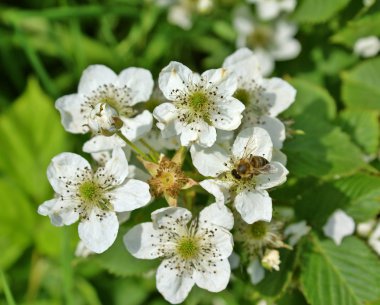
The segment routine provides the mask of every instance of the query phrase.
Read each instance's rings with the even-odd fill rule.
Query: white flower
[[[193,145],[190,150],[193,164],[202,175],[216,178],[207,183],[221,188],[228,192],[230,196],[234,199],[234,206],[241,215],[244,221],[250,224],[260,220],[270,222],[272,215],[272,200],[266,190],[279,185],[286,181],[288,171],[281,163],[272,161],[272,152],[273,146],[269,134],[263,129],[259,127],[243,129],[237,136],[233,145],[230,153],[221,147],[216,145],[210,148],[204,148],[198,145]],[[208,189],[204,182],[200,183],[204,188]]]
[[[366,58],[375,56],[380,50],[380,39],[375,36],[367,36],[369,37],[364,37],[357,40],[354,46],[354,53],[362,57]]]
[[[204,289],[214,292],[219,292],[226,288],[229,281],[231,269],[228,259],[232,252],[233,246],[233,239],[229,231],[233,226],[233,217],[231,212],[224,206],[213,204],[201,210],[199,218],[190,222],[192,215],[188,210],[179,207],[163,208],[152,213],[153,222],[140,224],[131,229],[124,237],[125,244],[129,252],[136,257],[142,259],[164,258],[156,273],[157,288],[167,301],[176,304],[184,301],[194,284]]]
[[[304,236],[308,234],[311,229],[311,227],[307,225],[305,220],[298,222],[290,225],[286,227],[284,231],[284,235],[285,237],[289,237],[289,241],[288,243],[292,246],[296,245],[300,239]]]
[[[162,130],[162,134],[165,138],[180,134],[180,139],[182,146],[187,146],[193,143],[197,143],[203,146],[210,147],[216,142],[216,129],[227,130],[234,130],[239,127],[241,120],[241,114],[244,109],[244,105],[232,96],[236,89],[237,82],[235,76],[230,74],[226,69],[222,69],[208,70],[201,75],[192,72],[189,68],[178,62],[172,62],[161,71],[159,78],[159,86],[166,98],[172,102],[163,103],[155,108],[153,113],[154,117],[158,120],[157,127]]]
[[[355,229],[355,224],[353,219],[342,210],[338,209],[330,216],[327,222],[323,228],[323,233],[334,240],[335,244],[340,245],[344,237],[352,235]]]
[[[368,242],[369,244],[380,257],[380,222],[379,222],[374,230],[370,236]]]
[[[371,220],[357,224],[356,231],[357,232],[359,236],[366,238],[370,235],[376,224],[376,220],[372,219]]]
[[[243,120],[240,128],[245,128],[253,126],[259,126],[267,130],[270,135],[275,148],[281,148],[286,137],[284,124],[275,117],[288,108],[294,102],[296,94],[296,90],[292,86],[282,79],[276,78],[265,79],[261,76],[259,60],[252,51],[246,48],[241,48],[225,59],[223,67],[234,73],[238,76],[238,86],[234,96],[242,102],[246,107],[243,113]]]
[[[256,22],[247,7],[240,7],[235,11],[234,18],[234,26],[238,35],[236,44],[238,48],[247,47],[253,50],[258,58],[261,65],[262,73],[266,76],[272,72],[274,68],[274,61],[289,60],[297,57],[301,50],[301,45],[294,37],[297,31],[297,27],[293,24],[280,20],[272,24],[262,23]]]
[[[269,270],[275,269],[273,270],[279,271],[280,269],[279,264],[280,266],[281,261],[280,260],[280,254],[278,250],[272,250],[267,250],[264,256],[261,261],[263,266]]]
[[[47,170],[48,179],[56,194],[55,198],[45,202],[38,207],[39,214],[50,217],[52,224],[56,226],[70,225],[80,219],[78,229],[80,238],[88,249],[97,253],[103,252],[110,247],[115,240],[118,230],[119,224],[116,212],[131,211],[147,204],[151,198],[148,183],[133,179],[126,179],[128,172],[128,163],[121,148],[117,148],[113,152],[112,158],[102,167],[93,172],[87,160],[77,154],[69,153],[63,153],[53,158]]]
[[[247,268],[247,272],[250,276],[250,277],[252,284],[256,285],[257,284],[263,280],[265,276],[265,270],[262,266],[258,258],[254,258],[250,263]]]
[[[139,114],[135,106],[136,104],[147,101],[151,94],[153,87],[153,80],[150,72],[146,69],[130,67],[124,70],[118,75],[106,66],[100,65],[91,65],[83,73],[80,80],[78,88],[78,93],[64,96],[60,98],[56,101],[56,108],[60,111],[62,123],[64,127],[68,132],[75,133],[85,133],[91,131],[96,134],[112,135],[115,131],[120,130],[129,140],[133,141],[148,131],[149,131],[152,125],[152,115],[146,110]],[[111,149],[116,146],[121,145],[113,145]]]
[[[296,0],[248,0],[248,2],[256,4],[257,12],[259,17],[264,20],[268,20],[276,18],[282,11],[285,12],[291,12],[295,9],[296,5]]]

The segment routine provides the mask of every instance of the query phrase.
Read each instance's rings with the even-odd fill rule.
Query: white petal
[[[283,152],[278,149],[274,148],[272,154],[272,162],[278,162],[285,166],[286,166],[287,162],[287,157]]]
[[[153,114],[154,118],[158,121],[157,126],[162,132],[163,137],[167,138],[170,137],[177,135],[178,133],[175,127],[174,122],[176,120],[177,116],[177,111],[175,107],[172,103],[164,103],[159,105],[154,109]]]
[[[271,188],[279,185],[285,182],[287,178],[286,177],[289,172],[288,171],[281,163],[277,162],[271,162],[270,165],[270,172],[261,174],[256,177],[256,189],[259,189],[258,190]]]
[[[38,207],[38,214],[45,216],[49,216],[52,224],[56,226],[70,225],[74,223],[79,219],[79,215],[74,209],[78,204],[74,201],[69,199],[69,200],[55,198],[50,200],[46,201]]]
[[[250,277],[252,284],[256,285],[257,284],[263,280],[265,276],[265,271],[260,262],[256,257],[254,260],[252,260],[247,269],[247,273],[251,276]]]
[[[78,227],[79,236],[87,248],[91,250],[96,253],[101,253],[108,249],[114,242],[118,233],[119,223],[115,213],[113,212],[105,212],[99,209],[93,208],[89,214],[87,219],[81,221]],[[102,215],[101,219],[97,215]]]
[[[198,145],[193,145],[190,150],[193,164],[196,168],[202,175],[206,176],[217,177],[220,173],[230,170],[227,166],[230,160],[227,152],[222,148],[218,145],[214,145],[213,147],[209,148],[205,148]]]
[[[100,86],[104,84],[117,84],[117,75],[109,68],[103,65],[91,65],[83,71],[78,87],[78,92],[85,95],[89,94],[94,90],[96,90]]]
[[[234,219],[233,215],[229,209],[224,205],[218,205],[217,203],[213,203],[202,210],[199,215],[199,222],[204,222],[207,224],[211,224],[222,227],[228,230],[232,230],[234,223]]]
[[[305,220],[298,222],[290,225],[286,227],[284,231],[284,235],[286,238],[289,237],[289,242],[288,240],[289,245],[293,246],[297,244],[300,239],[304,236],[308,234],[311,229],[311,227],[307,226],[307,224]]]
[[[214,126],[209,126],[206,122],[201,121],[197,122],[194,122],[187,125],[183,128],[180,136],[181,146],[189,146],[195,142],[202,146],[206,147],[210,147],[215,143],[216,139],[216,130]]]
[[[117,147],[123,147],[126,145],[124,141],[119,137],[116,135],[110,136],[96,135],[86,142],[84,143],[83,147],[83,151],[88,153],[92,153],[105,151],[108,150],[112,150]]]
[[[167,17],[169,23],[176,25],[180,27],[185,30],[187,30],[191,29],[192,25],[191,14],[189,10],[185,7],[182,5],[174,5],[169,8],[169,11]]]
[[[272,199],[266,191],[254,192],[256,191],[245,191],[238,194],[234,200],[234,204],[236,209],[241,215],[243,220],[249,224],[251,224],[257,221],[263,221],[270,222],[272,217]]]
[[[166,225],[170,224],[185,225],[191,220],[192,216],[191,212],[184,208],[178,207],[170,207],[168,208],[162,208],[155,211],[151,214],[151,215],[153,222],[154,227],[158,227],[162,225],[166,226]]]
[[[353,234],[355,229],[355,223],[353,219],[342,210],[338,209],[330,216],[323,228],[323,231],[325,235],[333,239],[336,244],[340,245],[344,237],[348,236]]]
[[[191,277],[192,275],[185,272],[181,275],[175,267],[177,266],[171,264],[169,259],[167,259],[162,262],[158,268],[156,276],[156,281],[157,289],[164,297],[167,301],[173,304],[177,304],[181,303],[185,300],[192,288],[194,284],[194,279]]]
[[[147,69],[131,67],[124,70],[118,75],[119,85],[123,86],[125,85],[132,91],[130,95],[130,99],[127,103],[132,106],[140,102],[144,102],[149,99],[153,89],[154,83],[151,72]]]
[[[81,108],[83,101],[81,97],[77,94],[68,95],[58,98],[55,103],[55,108],[60,112],[61,118],[61,122],[65,130],[71,133],[85,133],[89,131],[89,127],[85,124],[88,124],[88,120],[85,118],[81,112]]]
[[[207,179],[209,180],[204,180],[199,183],[202,188],[203,188],[215,197],[215,201],[217,205],[223,206],[226,202],[228,198],[228,188],[217,180],[211,179]]]
[[[231,97],[226,97],[222,103],[218,103],[215,111],[211,113],[211,120],[214,126],[219,129],[224,130],[234,130],[238,128],[241,123],[242,115],[241,115],[245,108],[244,104],[235,98]]]
[[[219,94],[223,95],[223,99],[233,95],[237,88],[237,78],[235,74],[228,70],[224,68],[214,69],[205,71],[201,76],[203,78],[207,81],[206,87],[218,88],[217,90]]]
[[[129,220],[130,216],[131,213],[129,212],[119,212],[121,213],[117,213],[117,216],[119,224],[122,224]]]
[[[254,29],[253,17],[251,13],[249,8],[245,6],[239,6],[234,11],[233,16],[234,14],[233,23],[235,28],[238,33],[238,34],[242,34],[246,36],[250,34]]]
[[[369,36],[358,39],[355,43],[354,48],[354,53],[361,56],[366,58],[375,56],[380,50],[380,39],[375,36]]]
[[[262,1],[257,5],[258,13],[258,14],[262,20],[269,20],[274,18],[278,16],[280,12],[280,6],[278,2],[277,1],[273,1],[267,0],[266,1]]]
[[[278,149],[282,148],[286,135],[285,126],[278,118],[272,117],[265,115],[259,118],[252,116],[250,121],[246,121],[244,125],[245,126],[249,125],[249,122],[251,126],[255,126],[260,127],[266,130],[269,134],[271,138],[273,145],[274,148],[278,148]],[[249,118],[249,115],[246,115],[245,118]]]
[[[225,59],[223,63],[223,67],[232,71],[236,75],[238,76],[238,88],[242,87],[244,82],[251,81],[253,78],[257,83],[261,82],[262,77],[261,74],[261,70],[260,65],[258,59],[254,53],[250,49],[246,48],[240,48],[232,54]]]
[[[133,142],[137,140],[146,134],[151,130],[153,122],[153,118],[151,113],[147,110],[144,110],[142,113],[132,118],[122,118],[123,123],[124,123],[121,129],[122,132],[127,138],[128,139]]]
[[[98,181],[103,185],[111,185],[113,186],[122,184],[128,175],[128,162],[125,155],[124,151],[120,147],[116,147],[112,153],[112,158],[106,163],[104,167],[99,167],[95,174]]]
[[[265,50],[261,48],[256,48],[254,51],[255,55],[257,56],[261,66],[261,71],[263,76],[267,76],[269,75],[273,72],[274,68],[274,60],[273,55],[266,50]]]
[[[270,79],[266,79],[263,83],[263,87],[265,87],[265,91],[263,94],[263,100],[267,101],[269,108],[269,115],[274,117],[288,108],[295,101],[296,93],[296,89],[287,82],[279,78],[272,78]]]
[[[169,65],[162,69],[160,73],[158,83],[159,83],[159,87],[167,99],[172,100],[173,96],[172,92],[175,90],[186,90],[186,84],[188,84],[190,80],[194,77],[194,73],[187,67],[181,63],[173,61],[169,63]]]
[[[146,205],[151,200],[151,196],[149,190],[149,185],[145,182],[133,179],[130,179],[125,183],[108,193],[112,196],[112,203],[115,211],[118,212],[131,211]]]
[[[240,256],[234,252],[232,252],[232,253],[228,259],[230,263],[231,269],[232,270],[237,269],[239,267],[240,263]]]
[[[261,156],[270,161],[272,156],[273,145],[270,136],[267,131],[262,128],[258,127],[254,127],[252,128],[248,128],[243,130],[238,134],[236,139],[233,145],[232,150],[233,155],[238,158],[246,157],[250,155],[257,156]]]
[[[91,169],[90,165],[87,160],[79,155],[72,153],[61,153],[53,158],[47,169],[47,177],[55,192],[59,194],[66,194],[66,185],[67,181],[74,182],[78,180],[77,175],[85,171],[85,168]]]
[[[218,292],[223,290],[227,287],[230,277],[231,272],[231,268],[228,259],[221,260],[215,260],[211,263],[217,265],[211,269],[207,272],[194,271],[194,278],[196,285],[202,288],[212,292]],[[203,262],[203,268],[207,269],[207,262]],[[216,273],[213,272],[216,271]]]
[[[129,252],[135,257],[141,259],[154,259],[160,256],[160,254],[158,251],[159,239],[158,232],[153,228],[153,224],[150,222],[142,223],[135,226],[127,232],[124,236],[123,240],[126,247]]]

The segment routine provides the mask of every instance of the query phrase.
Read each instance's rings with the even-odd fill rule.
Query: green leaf
[[[340,124],[343,130],[349,134],[356,145],[360,146],[364,152],[371,155],[375,155],[377,153],[379,145],[380,130],[379,117],[379,112],[371,110],[362,110],[356,109],[354,110],[348,109],[340,113],[339,118]]]
[[[379,85],[380,81],[380,58],[375,58],[366,61],[349,71],[342,74],[343,83],[342,90],[342,97],[345,104],[352,109],[365,109],[380,110],[380,89]]]
[[[34,216],[35,211],[31,207],[29,201],[22,192],[20,192],[17,186],[2,178],[0,178],[1,209],[0,218],[0,247],[1,251],[0,260],[0,269],[5,269],[12,265],[23,253],[24,250],[30,245],[33,236]]]
[[[310,23],[319,23],[327,21],[334,16],[349,3],[350,0],[304,0],[299,2],[297,8],[293,16],[295,20],[299,22]]]
[[[322,119],[329,120],[335,118],[336,112],[336,107],[335,102],[333,98],[329,93],[329,92],[320,86],[306,80],[298,78],[294,78],[289,80],[290,84],[295,87],[297,91],[296,100],[288,110],[282,114],[286,117],[293,117],[302,115],[312,107],[313,107],[313,116],[317,116]]]
[[[156,268],[158,264],[157,260],[141,260],[134,257],[128,252],[124,245],[123,241],[123,237],[127,230],[124,228],[120,228],[118,236],[115,242],[110,249],[103,253],[92,257],[92,260],[99,264],[103,268],[109,272],[115,275],[120,276],[126,276],[141,275],[144,273]]]
[[[25,93],[15,101],[9,109],[0,116],[0,132],[2,140],[0,154],[0,172],[8,176],[24,191],[35,200],[35,203],[39,203],[46,199],[52,191],[46,177],[46,169],[52,157],[57,154],[67,149],[67,135],[61,125],[58,113],[54,108],[52,100],[43,93],[35,79],[30,79],[27,86]]]
[[[303,258],[301,265],[302,270],[300,279],[303,291],[309,303],[313,305],[361,305],[365,302],[374,301],[380,298],[380,287],[378,284],[380,281],[380,263],[377,258],[363,242],[354,237],[346,238],[340,246],[336,246],[332,241],[328,240],[321,241],[317,236],[311,235],[310,239],[305,248]]]
[[[374,35],[375,36],[380,36],[380,13],[370,15],[362,18],[354,20],[348,23],[348,25],[338,32],[331,38],[334,43],[342,44],[350,48],[352,48],[356,41],[361,38]]]

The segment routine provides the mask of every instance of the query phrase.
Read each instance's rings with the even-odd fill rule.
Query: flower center
[[[186,260],[190,260],[195,258],[199,255],[200,249],[200,247],[199,242],[197,238],[193,236],[187,236],[185,237],[184,237],[178,241],[176,249],[178,254],[182,259]]]
[[[254,48],[258,47],[267,48],[271,43],[273,34],[271,29],[269,27],[265,26],[258,26],[247,38],[247,45],[250,47]]]
[[[208,101],[208,97],[207,96],[204,92],[200,91],[196,91],[191,94],[189,98],[189,104],[191,108],[195,111],[202,111],[205,105],[207,105]]]
[[[255,239],[263,239],[267,233],[268,230],[267,223],[263,221],[259,221],[254,223],[251,225],[251,231],[250,229],[251,236]]]
[[[238,99],[240,101],[246,106],[249,104],[250,99],[250,95],[248,91],[244,89],[237,89],[234,94],[234,97]]]
[[[102,193],[101,189],[97,184],[90,180],[83,182],[79,187],[79,194],[82,199],[86,202],[93,202],[99,200],[101,197]]]

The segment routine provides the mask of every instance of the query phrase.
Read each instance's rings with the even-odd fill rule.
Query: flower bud
[[[264,268],[265,268],[269,270],[275,269],[274,270],[278,271],[280,270],[279,266],[281,262],[280,259],[280,254],[278,250],[267,250],[261,262]]]

